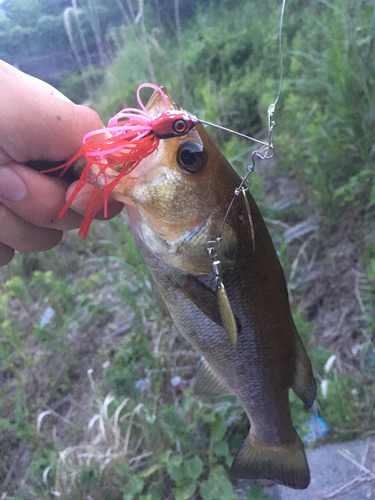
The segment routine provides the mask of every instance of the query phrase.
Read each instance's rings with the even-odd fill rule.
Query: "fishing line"
[[[273,141],[275,122],[272,118],[276,108],[282,89],[284,68],[282,54],[282,31],[284,19],[286,0],[282,1],[278,32],[278,44],[280,67],[280,73],[278,87],[275,99],[269,106],[267,111],[268,119],[268,141],[264,142],[259,140],[232,130],[225,127],[201,120],[201,123],[216,127],[255,142],[263,146],[258,150],[252,152],[252,165],[247,166],[247,173],[241,180],[240,184],[234,191],[233,197],[227,208],[221,227],[219,234],[215,240],[208,241],[206,246],[215,276],[216,286],[216,292],[219,304],[222,301],[227,311],[231,311],[229,299],[226,293],[221,274],[221,263],[217,253],[217,248],[222,241],[222,236],[228,216],[233,205],[238,196],[242,194],[245,207],[244,212],[246,212],[252,244],[252,250],[255,251],[255,235],[252,216],[249,203],[246,192],[249,188],[247,181],[250,174],[254,171],[256,159],[264,160],[274,158],[275,152]],[[237,338],[237,332],[235,327],[230,327],[230,329],[225,328],[234,348],[236,346]]]
[[[275,153],[273,141],[273,130],[276,123],[271,119],[274,113],[282,90],[284,67],[282,53],[282,32],[284,19],[286,0],[282,0],[278,31],[278,45],[280,68],[280,73],[278,87],[275,99],[269,106],[267,111],[268,117],[268,142],[262,141],[222,126],[202,120],[200,122],[226,131],[255,142],[260,144],[264,147],[258,150],[252,152],[252,165],[248,166],[246,175],[241,179],[241,183],[235,190],[234,195],[229,205],[223,221],[219,235],[216,240],[207,242],[207,248],[210,254],[215,253],[216,247],[221,241],[222,233],[230,210],[236,198],[242,191],[244,194],[248,187],[243,188],[249,175],[254,171],[256,158],[263,160],[273,158]],[[248,215],[250,222],[250,227],[253,244],[253,248],[255,248],[251,214],[249,210],[248,204],[246,204]],[[271,155],[267,155],[267,151],[271,151]],[[266,150],[265,154],[262,153]]]
[[[212,126],[260,144],[264,147],[259,150],[253,152],[252,156],[253,162],[253,166],[255,166],[255,156],[261,159],[270,159],[274,156],[273,131],[276,123],[272,118],[281,93],[284,76],[284,69],[282,53],[282,30],[283,28],[286,0],[282,0],[278,31],[278,46],[280,69],[279,81],[275,99],[269,106],[267,111],[268,119],[268,141],[266,142],[262,141],[217,124],[200,119],[200,122],[206,125]],[[271,155],[263,154],[264,149],[270,150],[272,151]]]
[[[272,106],[272,114],[274,111],[280,96],[282,90],[283,78],[284,69],[282,53],[282,32],[284,17],[285,10],[286,0],[283,0],[281,10],[279,25],[278,39],[279,51],[280,72],[279,83],[277,94],[274,102],[270,105],[269,110]]]
[[[282,90],[283,78],[284,69],[282,53],[282,31],[284,19],[286,0],[283,0],[282,3],[279,24],[278,38],[279,54],[280,70],[279,83],[277,92],[276,97],[274,101],[268,108],[268,143],[273,149],[273,130],[276,123],[272,119],[277,104]]]
[[[264,142],[252,137],[238,132],[228,128],[200,119],[199,120],[200,122],[207,125],[212,126],[239,136],[252,141],[256,142],[265,146],[269,146],[269,143]]]

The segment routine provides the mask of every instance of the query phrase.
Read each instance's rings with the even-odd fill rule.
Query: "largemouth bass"
[[[140,121],[134,124],[134,130],[144,129],[142,141],[129,142],[128,137],[135,137],[131,121],[125,125],[126,133],[103,143],[94,143],[95,153],[86,154],[86,167],[80,156],[86,145],[72,160],[43,172],[51,172],[71,166],[78,172],[83,172],[75,192],[91,179],[100,190],[91,199],[81,233],[85,236],[96,211],[110,193],[125,204],[136,243],[151,271],[171,316],[178,329],[203,356],[194,384],[196,394],[234,394],[246,412],[251,424],[249,434],[234,460],[231,470],[233,475],[240,478],[272,480],[293,488],[306,488],[311,479],[302,442],[292,425],[288,394],[291,387],[308,408],[312,406],[317,392],[311,365],[292,319],[285,280],[275,249],[259,209],[248,190],[242,189],[243,182],[211,141],[202,124],[193,116],[182,110],[159,89],[151,98]],[[60,215],[70,206],[68,201]],[[31,164],[32,168],[40,169],[40,165]],[[102,134],[102,130],[88,134]]]
[[[204,358],[195,381],[196,392],[218,392],[218,386],[236,396],[250,419],[250,432],[234,460],[231,471],[235,477],[253,479],[268,479],[293,488],[306,488],[311,480],[303,445],[292,424],[288,395],[290,387],[309,408],[317,393],[311,365],[292,319],[285,280],[276,252],[261,214],[251,194],[246,190],[247,204],[242,196],[237,198],[227,216],[217,250],[221,266],[221,279],[226,291],[228,314],[233,314],[237,328],[235,342],[225,329],[226,313],[218,302],[217,284],[206,244],[218,236],[235,189],[240,185],[241,179],[214,145],[202,125],[198,125],[184,136],[161,140],[158,150],[143,160],[113,191],[114,197],[125,203],[135,240],[159,288],[172,318],[178,329]],[[166,109],[159,93],[154,93],[146,108],[154,117]],[[180,109],[169,97],[169,109]],[[248,209],[251,213],[252,231],[249,231]]]

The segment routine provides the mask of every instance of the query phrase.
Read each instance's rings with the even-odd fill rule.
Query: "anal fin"
[[[197,372],[193,381],[193,390],[194,394],[202,396],[221,397],[231,395],[230,391],[224,385],[215,373],[207,361],[202,357],[198,363],[198,367]]]

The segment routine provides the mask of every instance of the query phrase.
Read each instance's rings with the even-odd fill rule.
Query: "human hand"
[[[67,185],[62,179],[50,178],[27,167],[25,163],[31,160],[68,161],[81,148],[83,136],[88,132],[103,127],[99,117],[91,108],[76,105],[51,86],[0,61],[0,266],[7,264],[13,257],[15,250],[22,252],[45,251],[57,245],[62,237],[63,231],[79,227],[83,219],[86,203],[94,188],[89,183],[81,190],[62,219],[57,219],[59,213],[65,204],[76,184]],[[112,218],[120,212],[124,205],[112,199],[108,204],[108,218]],[[103,214],[99,213],[96,218],[103,219]]]

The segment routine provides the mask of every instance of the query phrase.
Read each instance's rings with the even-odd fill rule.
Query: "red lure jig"
[[[122,178],[136,168],[141,161],[158,149],[160,139],[183,136],[199,123],[198,118],[186,111],[168,110],[168,101],[166,96],[160,88],[152,84],[143,84],[138,87],[137,94],[137,99],[141,109],[127,108],[121,111],[108,121],[108,127],[90,132],[83,137],[83,145],[76,155],[70,160],[61,166],[44,171],[44,173],[61,170],[61,177],[78,158],[84,157],[87,162],[75,188],[58,217],[61,219],[80,190],[89,182],[93,183],[96,188],[87,203],[86,214],[78,233],[85,240],[92,221],[104,202],[104,215],[107,216],[107,200],[110,194]],[[143,105],[140,96],[140,90],[145,87],[150,87],[159,92],[164,99],[166,110],[154,119]],[[96,140],[104,132],[109,132],[113,135],[104,139]],[[99,169],[95,175],[90,169],[95,164]],[[106,169],[118,169],[108,174]]]

